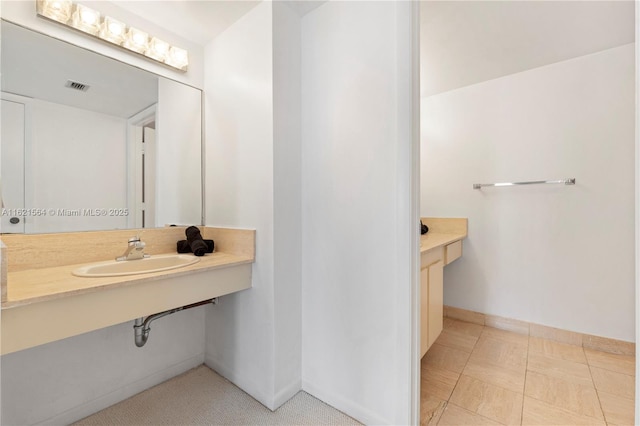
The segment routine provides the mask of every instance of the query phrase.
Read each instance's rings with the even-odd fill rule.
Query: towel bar
[[[566,179],[555,180],[537,181],[513,182],[496,183],[482,184],[473,184],[473,189],[479,189],[483,187],[489,187],[510,186],[521,185],[544,184],[557,184],[574,185],[577,179],[574,178],[570,178]]]

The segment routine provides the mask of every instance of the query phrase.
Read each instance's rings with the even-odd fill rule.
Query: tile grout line
[[[585,352],[585,348],[577,345],[571,345],[578,347],[582,350],[584,357],[585,361],[586,361],[584,365],[588,367],[592,384],[598,400],[598,405],[601,411],[602,419],[585,413],[572,410],[560,406],[556,406],[556,408],[566,411],[572,414],[587,417],[601,421],[606,425],[610,425],[606,418],[600,399],[600,391],[596,388],[591,369],[592,367]],[[533,396],[529,396],[530,399],[534,399],[546,403],[550,403],[545,400]],[[543,357],[553,360],[554,358],[545,354],[542,354]],[[573,383],[580,387],[588,388],[588,386],[581,384]],[[606,370],[611,372],[618,373],[616,371],[612,370]],[[553,342],[565,344],[564,342],[559,342],[555,341]],[[538,373],[546,376],[546,373]],[[525,378],[525,389],[526,387],[526,376]],[[559,379],[564,380],[571,381],[566,379]]]
[[[444,413],[444,412],[448,406],[451,398],[457,387],[461,377],[476,347],[481,335],[484,330],[485,326],[483,324],[483,328],[474,345],[463,367],[449,396],[445,402],[445,406],[437,423],[436,426],[439,425],[440,422]]]
[[[586,354],[584,346],[582,346],[582,351],[585,357],[589,371],[591,380],[593,385],[601,412],[604,423],[607,425],[609,424],[607,417],[604,412],[600,398],[600,393],[598,389],[595,384],[595,382],[593,376],[591,362],[590,364],[589,359]]]
[[[634,374],[629,374],[626,372],[614,369],[607,365],[601,365],[593,365],[593,367],[610,372],[628,376],[635,378],[635,368],[634,370]],[[599,353],[604,354],[607,356],[617,355],[625,357],[633,357],[635,362],[635,357],[629,355],[615,354],[603,351],[593,350],[595,349],[586,348],[582,347],[585,358],[587,361],[587,365],[591,366],[588,356],[586,354],[586,350],[590,350],[590,351]]]

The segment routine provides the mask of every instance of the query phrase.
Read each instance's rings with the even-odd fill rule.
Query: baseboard
[[[450,318],[496,328],[534,337],[539,337],[564,343],[583,347],[589,349],[611,353],[624,355],[635,356],[636,343],[609,338],[570,331],[551,327],[534,323],[496,316],[449,306],[444,305],[444,316]]]
[[[395,422],[389,420],[381,417],[351,400],[337,395],[333,392],[326,391],[310,382],[302,380],[302,390],[320,400],[360,422],[366,425],[377,425],[394,424]]]
[[[204,360],[204,353],[202,353],[150,375],[138,381],[124,385],[120,388],[80,405],[37,424],[44,425],[70,424],[82,419],[110,406],[122,401],[156,385],[168,380],[202,364]]]

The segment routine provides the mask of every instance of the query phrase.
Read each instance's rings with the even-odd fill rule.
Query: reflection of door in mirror
[[[134,181],[128,183],[129,197],[129,205],[133,207],[129,210],[130,226],[136,228],[156,227],[155,212],[155,181],[156,155],[155,151],[156,139],[155,131],[156,119],[156,104],[131,117],[128,121],[128,143],[131,148],[129,166],[130,175]]]
[[[142,221],[139,227],[155,226],[155,147],[155,129],[150,127],[143,127],[143,137],[141,142],[142,150],[141,172],[142,182],[142,196],[141,201]]]
[[[2,213],[0,229],[3,233],[24,233],[24,223],[22,210],[24,206],[24,152],[25,104],[2,99],[1,112],[1,132],[2,148],[0,152],[0,182],[2,182],[2,192],[0,196],[2,200]]]
[[[19,207],[46,213],[38,216],[20,216],[17,225],[10,222],[12,216],[3,217],[0,232],[50,233],[166,226],[170,224],[202,224],[202,94],[200,90],[15,25],[1,20],[1,98],[24,105],[23,127],[13,117],[2,117],[2,167],[9,169],[23,163],[25,169],[11,174],[24,177],[22,183],[11,184],[4,182],[6,171],[0,176],[6,198],[17,198],[6,191],[23,191]],[[7,145],[16,138],[7,137],[14,127],[24,130],[24,147],[20,149]],[[153,142],[148,141],[154,132]]]

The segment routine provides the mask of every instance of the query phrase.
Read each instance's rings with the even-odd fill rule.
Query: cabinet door
[[[427,350],[440,335],[443,328],[443,274],[444,262],[441,260],[430,265],[428,269],[428,341]]]
[[[428,350],[428,339],[429,327],[428,323],[429,309],[429,268],[425,268],[421,270],[421,292],[420,290],[421,298],[421,311],[420,334],[420,357],[422,358]]]

